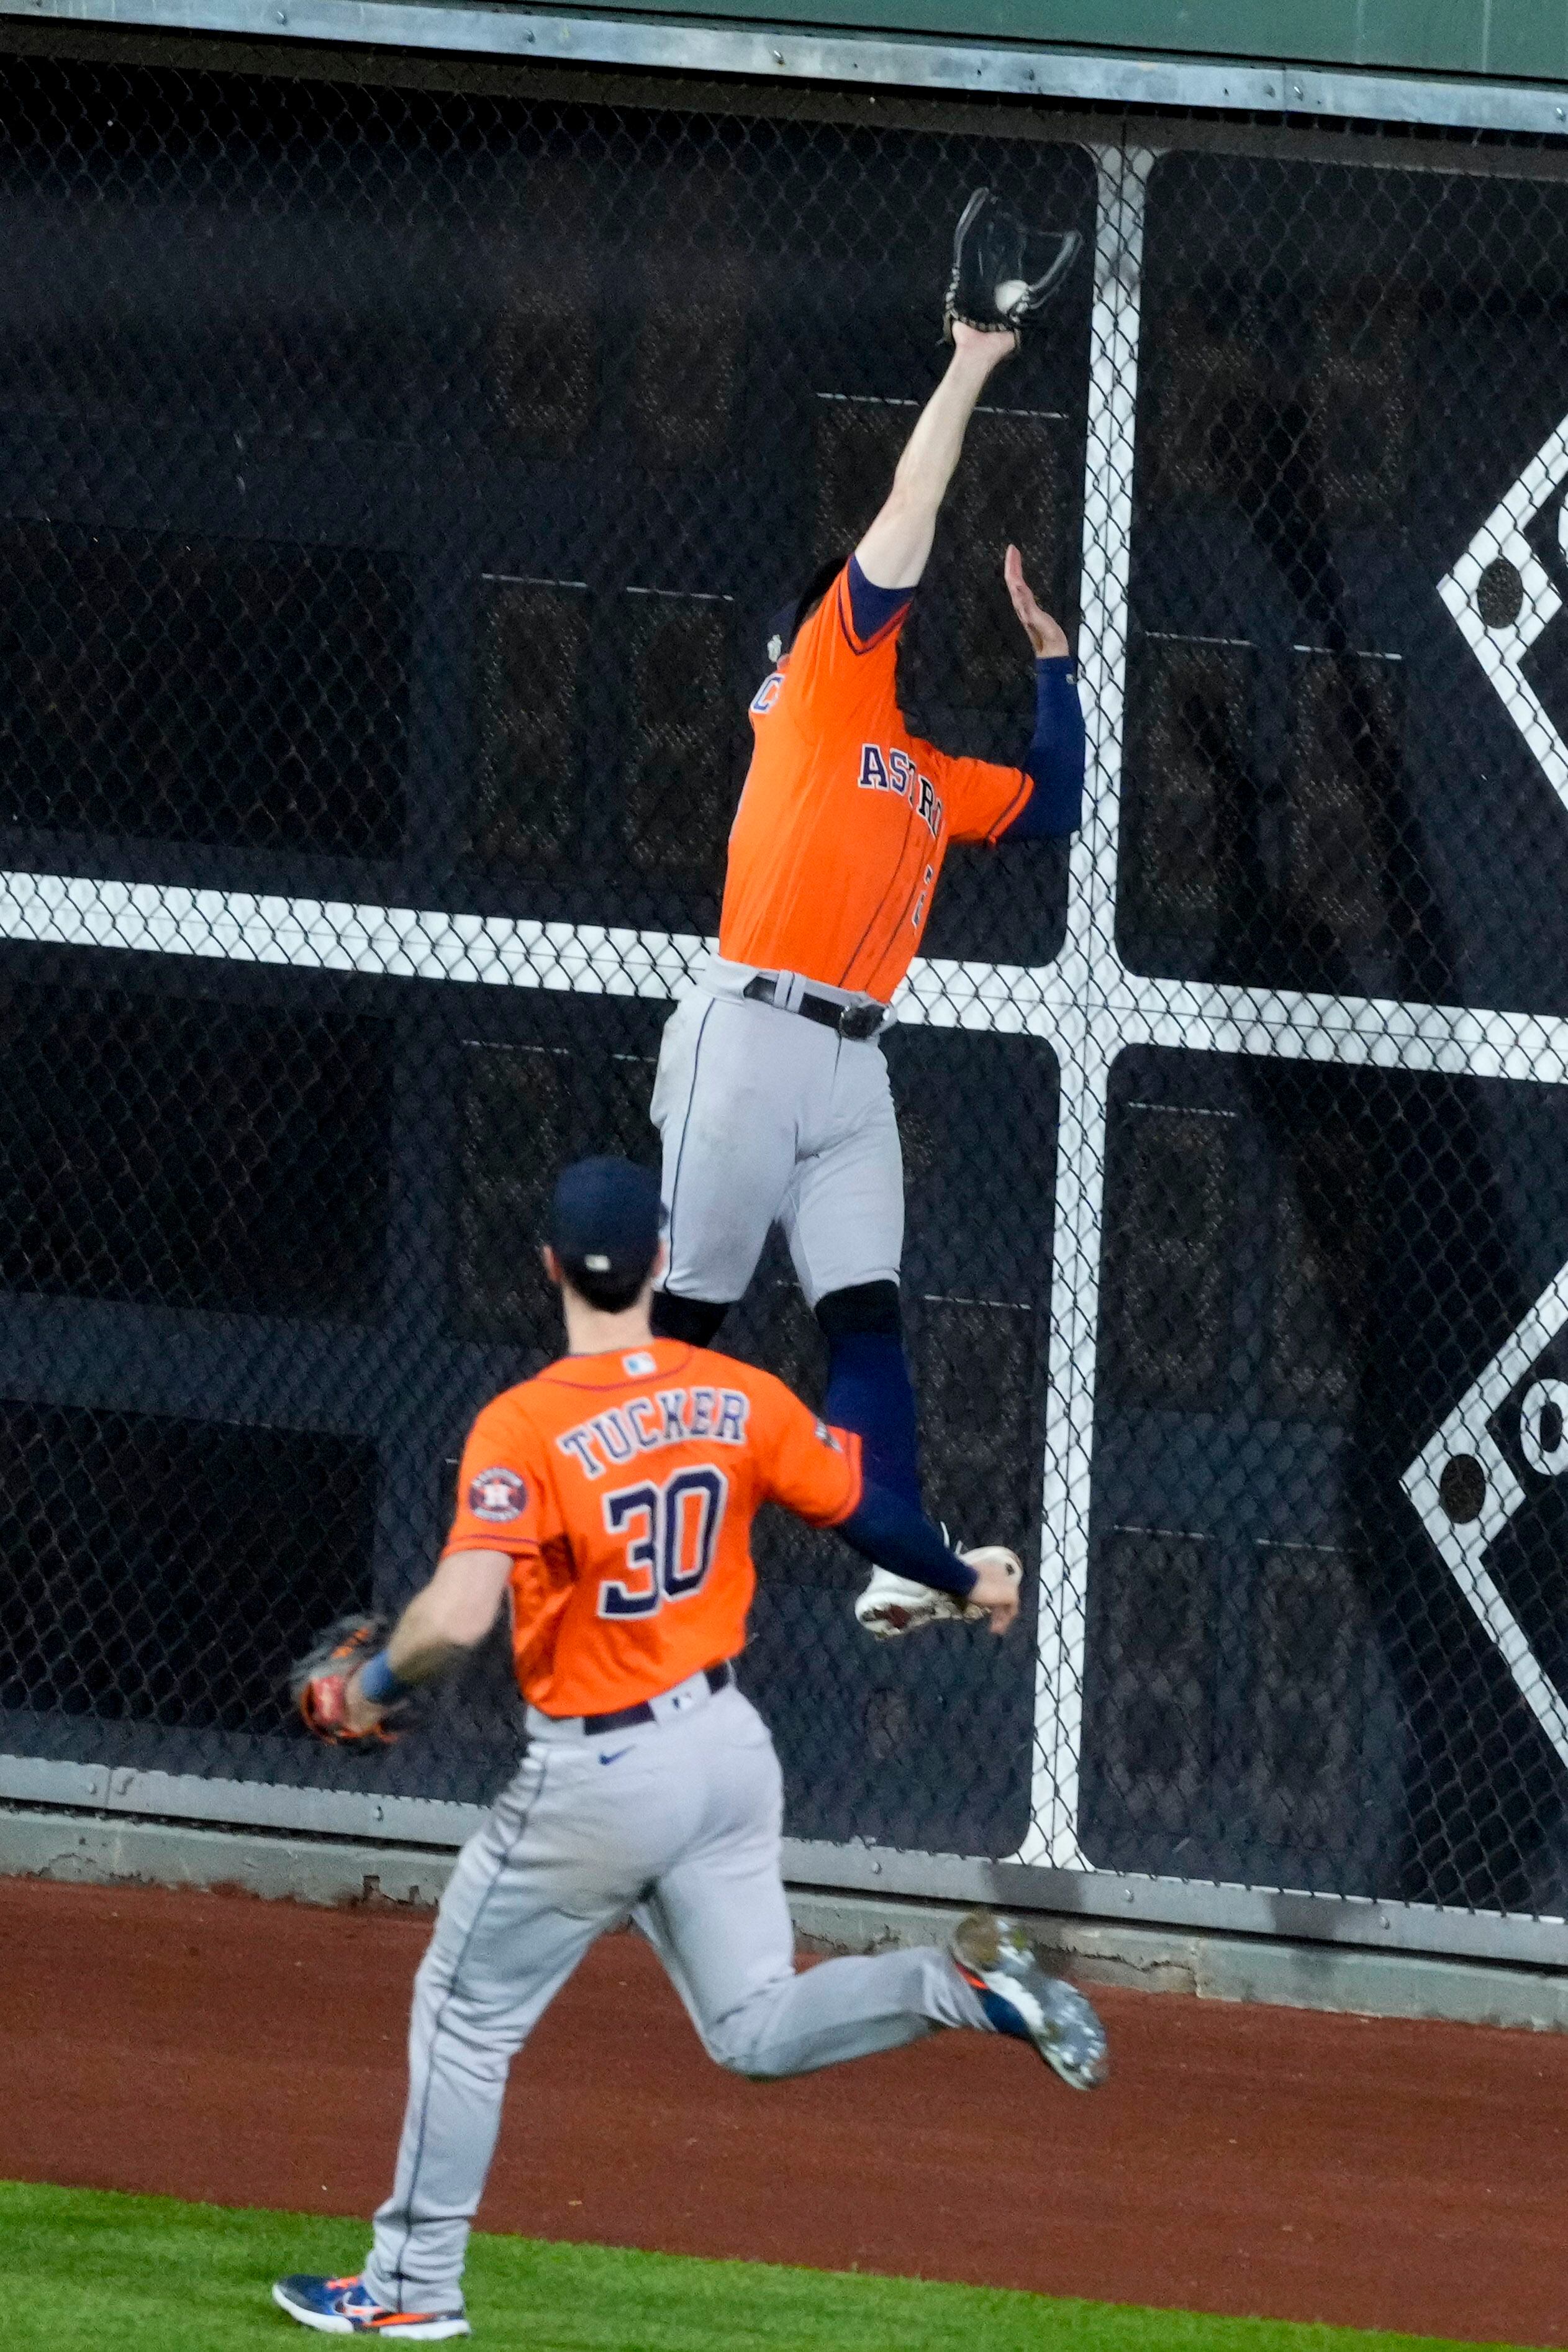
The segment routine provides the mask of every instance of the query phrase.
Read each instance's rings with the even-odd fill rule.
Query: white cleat
[[[854,1613],[862,1628],[879,1640],[891,1640],[936,1622],[987,1623],[988,1612],[941,1591],[876,1567],[854,1604]],[[1015,1584],[1021,1582],[1022,1568],[1015,1554],[999,1546],[959,1551],[958,1556],[971,1564],[1000,1563]]]

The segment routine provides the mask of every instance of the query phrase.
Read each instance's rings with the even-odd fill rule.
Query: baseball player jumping
[[[771,1376],[651,1332],[651,1295],[664,1263],[658,1181],[624,1161],[595,1160],[568,1170],[555,1190],[546,1267],[561,1292],[570,1353],[480,1412],[463,1455],[456,1519],[437,1571],[372,1657],[349,1644],[303,1685],[306,1719],[325,1737],[372,1738],[402,1696],[480,1642],[509,1594],[517,1675],[528,1705],[530,1744],[521,1769],[459,1859],[416,1981],[411,2030],[409,2095],[395,2179],[361,2274],[280,2280],[274,2301],[311,2329],[434,2340],[468,2335],[461,2284],[468,2234],[492,2157],[510,2059],[594,1939],[630,1915],[656,1948],[713,2059],[757,2079],[800,2074],[961,2026],[1029,2041],[1069,2085],[1089,2089],[1104,2078],[1106,2037],[1089,2002],[1044,1971],[1016,1924],[978,1912],[958,1925],[950,1946],[829,1961],[798,1976],[780,1871],[781,1776],[768,1730],[734,1683],[755,1580],[748,1536],[755,1510],[771,1499],[988,1615],[1002,1633],[1018,1611],[1017,1559],[997,1549],[959,1561],[907,1500],[863,1475],[860,1439],[816,1418]]]
[[[828,1343],[827,1418],[860,1434],[870,1476],[916,1509],[920,1503],[915,1403],[903,1341],[899,1286],[904,1225],[903,1157],[886,1068],[875,1040],[921,940],[949,841],[1003,844],[1070,834],[1081,821],[1085,732],[1065,634],[1030,593],[1017,548],[1007,548],[1003,571],[1013,606],[1037,660],[1035,734],[1019,768],[948,755],[908,733],[895,696],[896,642],[932,550],[936,517],[960,457],[967,423],[992,373],[1018,347],[1019,320],[1044,301],[1077,250],[1075,235],[1059,240],[1055,266],[1031,285],[1023,280],[1023,228],[981,191],[960,222],[947,318],[954,356],[904,447],[886,501],[846,563],[834,560],[773,621],[768,649],[771,667],[750,706],[756,748],[730,837],[718,947],[664,1031],[652,1108],[662,1139],[669,1265],[653,1315],[656,1333],[706,1347],[750,1281],[771,1225],[782,1224],[799,1280]],[[855,1611],[880,1635],[961,1612],[948,1593],[910,1585],[882,1559]]]

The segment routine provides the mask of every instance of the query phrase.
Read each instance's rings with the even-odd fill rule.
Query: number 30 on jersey
[[[687,1600],[701,1590],[710,1572],[727,1500],[728,1481],[718,1468],[707,1465],[683,1469],[660,1485],[645,1482],[609,1493],[602,1497],[606,1530],[625,1539],[626,1575],[605,1577],[600,1588],[598,1614],[611,1620],[652,1616],[665,1603]]]

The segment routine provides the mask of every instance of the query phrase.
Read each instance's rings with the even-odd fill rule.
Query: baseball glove
[[[349,1616],[330,1626],[289,1672],[288,1693],[308,1730],[327,1743],[361,1750],[392,1743],[400,1734],[380,1723],[362,1734],[349,1730],[345,1722],[344,1687],[355,1668],[383,1647],[391,1630],[390,1622],[382,1618]]]
[[[950,341],[954,320],[990,331],[1020,331],[1024,321],[1043,309],[1072,267],[1082,239],[1077,231],[1033,232],[988,189],[980,188],[970,196],[955,232],[952,271],[946,298],[944,333]]]

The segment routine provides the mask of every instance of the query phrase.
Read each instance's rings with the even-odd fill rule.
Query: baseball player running
[[[920,1503],[915,1403],[903,1341],[899,1287],[904,1212],[901,1146],[884,1061],[875,1039],[921,940],[949,841],[1004,844],[1069,834],[1081,820],[1085,732],[1066,636],[1030,593],[1017,548],[1007,548],[1003,569],[1012,604],[1036,656],[1036,733],[1019,768],[950,756],[908,733],[896,697],[896,643],[932,548],[937,515],[961,452],[967,423],[992,373],[1018,347],[1019,319],[1044,300],[1077,249],[1076,236],[1060,240],[1054,267],[1031,285],[1023,280],[1023,227],[980,191],[960,222],[947,319],[954,356],[904,447],[886,501],[846,563],[835,559],[774,620],[768,647],[771,667],[750,705],[756,748],[730,837],[718,948],[664,1031],[652,1108],[662,1139],[670,1263],[653,1316],[658,1334],[706,1347],[751,1279],[771,1224],[782,1224],[798,1277],[829,1346],[826,1416],[861,1436],[869,1475],[915,1509]],[[883,1559],[855,1609],[863,1626],[883,1635],[963,1612],[948,1592],[911,1585]]]
[[[780,1872],[781,1775],[767,1728],[734,1683],[754,1581],[748,1531],[757,1507],[772,1499],[985,1612],[1002,1633],[1017,1612],[1016,1560],[996,1549],[959,1561],[907,1501],[865,1478],[859,1439],[819,1421],[774,1378],[650,1331],[650,1300],[663,1258],[658,1181],[623,1161],[596,1160],[567,1170],[555,1192],[546,1267],[561,1290],[569,1354],[479,1413],[463,1458],[456,1519],[438,1570],[374,1657],[325,1667],[304,1689],[306,1719],[326,1736],[374,1737],[390,1705],[483,1639],[508,1594],[517,1673],[528,1705],[529,1748],[520,1769],[458,1860],[415,1984],[406,2113],[394,2183],[361,2275],[282,2279],[273,2298],[307,2327],[433,2340],[468,2335],[461,2283],[469,2229],[491,2161],[510,2059],[591,1944],[630,1914],[657,1949],[713,2059],[757,2079],[791,2075],[963,2026],[1029,2041],[1069,2085],[1091,2088],[1105,2074],[1106,2038],[1092,2006],[1043,1971],[1019,1927],[988,1913],[964,1919],[950,1947],[832,1960],[798,1976]]]

